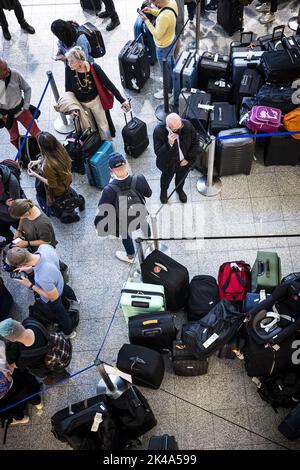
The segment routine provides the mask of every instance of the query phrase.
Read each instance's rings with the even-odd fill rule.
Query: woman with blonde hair
[[[54,215],[60,218],[62,222],[67,223],[80,220],[79,215],[75,212],[75,208],[79,208],[81,212],[85,207],[85,201],[83,196],[77,194],[75,190],[71,188],[72,178],[72,171],[71,173],[72,162],[67,152],[61,143],[51,134],[47,132],[41,132],[37,139],[42,155],[40,159],[29,163],[28,168],[28,175],[37,178],[37,199],[42,209],[48,215]],[[40,166],[37,172],[32,169],[37,166]]]

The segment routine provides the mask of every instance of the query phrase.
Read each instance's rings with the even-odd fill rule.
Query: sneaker
[[[35,33],[35,29],[25,21],[24,22],[20,24],[21,28],[25,31],[30,34],[34,34]]]
[[[134,262],[134,256],[133,258],[129,258],[126,252],[120,251],[116,251],[116,257],[120,260],[126,262],[130,264],[133,264]]]
[[[9,41],[10,39],[11,41],[11,35],[8,29],[9,28],[6,28],[2,27],[3,33],[4,38]]]
[[[270,12],[270,4],[266,3],[263,3],[257,6],[256,7],[256,11],[261,12]]]
[[[112,21],[107,25],[106,29],[107,31],[111,31],[115,29],[116,27],[120,25],[120,23],[119,19]]]
[[[103,11],[105,12],[99,13],[98,12],[97,16],[102,19],[107,18],[110,16],[107,11]]]
[[[38,416],[42,415],[44,407],[43,403],[41,402],[40,404],[36,405],[35,404],[36,413]]]
[[[71,299],[68,299],[69,305],[69,310],[78,310],[79,306],[80,306],[81,302],[79,299],[75,300]]]
[[[76,334],[76,330],[73,330],[71,334],[67,336],[68,340],[69,338],[70,340],[75,338],[77,333]]]
[[[260,23],[263,24],[267,24],[272,22],[275,21],[275,14],[273,13],[266,13],[266,14],[259,18]]]
[[[23,419],[19,420],[13,419],[11,423],[10,424],[12,425],[27,424],[30,420],[29,416],[25,415]]]

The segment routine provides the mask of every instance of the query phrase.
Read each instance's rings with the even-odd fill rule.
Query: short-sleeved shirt
[[[40,216],[33,220],[24,219],[20,220],[19,230],[23,232],[26,240],[30,241],[43,240],[51,245],[55,248],[57,244],[53,227],[49,218],[45,214],[41,213]]]
[[[40,288],[46,291],[51,291],[55,288],[57,289],[60,296],[62,295],[64,284],[63,278],[59,266],[59,259],[54,248],[50,245],[45,244],[40,246],[36,254],[40,254],[40,259],[36,266],[34,266],[34,275],[35,285]],[[41,300],[48,302],[49,300],[41,295]]]

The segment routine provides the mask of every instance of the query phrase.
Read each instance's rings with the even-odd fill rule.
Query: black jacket
[[[4,193],[0,194],[0,203],[5,203],[7,199],[11,198],[12,199],[17,199],[21,197],[21,188],[19,183],[17,179],[7,166],[0,164],[0,173],[4,187]]]
[[[178,161],[178,154],[179,150],[176,142],[172,148],[168,142],[168,131],[165,124],[158,124],[154,130],[153,139],[154,149],[156,156],[156,164],[159,170],[164,171],[174,171],[176,162]],[[197,134],[192,124],[188,120],[182,119],[183,127],[179,138],[180,142],[180,147],[185,158],[189,163],[193,163],[195,161],[198,150],[199,152],[199,147]]]

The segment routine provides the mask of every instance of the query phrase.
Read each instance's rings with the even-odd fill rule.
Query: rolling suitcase
[[[216,102],[211,104],[214,108],[210,115],[210,133],[213,135],[217,135],[220,131],[235,128],[237,125],[236,111],[236,107],[228,103],[222,102]]]
[[[254,34],[253,32],[241,32],[240,39],[239,41],[235,41],[231,42],[230,47],[230,58],[232,61],[232,57],[233,53],[238,52],[249,52],[252,50],[258,51],[262,49],[258,42],[253,38]]]
[[[251,170],[252,162],[254,155],[254,139],[248,137],[235,139],[234,135],[249,134],[248,128],[237,128],[220,132],[218,137],[227,136],[233,136],[233,139],[219,140],[217,141],[215,166],[218,172],[219,176],[224,176],[238,174],[250,174]]]
[[[284,48],[289,49],[294,48],[298,48],[300,51],[300,35],[296,35],[288,37],[283,37],[282,41]]]
[[[267,138],[264,153],[264,162],[265,166],[274,165],[291,165],[296,166],[300,161],[300,141],[292,138],[289,134],[288,136],[273,136]]]
[[[171,436],[167,434],[165,434],[161,436],[152,436],[149,441],[148,446],[148,450],[179,450],[178,445],[176,440],[174,436]]]
[[[133,158],[138,158],[146,149],[149,145],[149,140],[147,132],[147,127],[145,122],[136,117],[133,117],[132,111],[130,111],[131,115],[131,119],[128,123],[126,113],[124,113],[126,125],[122,128],[122,135],[124,143],[124,149],[125,153]]]
[[[218,80],[212,79],[211,78],[208,82],[207,93],[211,94],[211,98],[213,102],[230,102],[231,98],[232,85],[223,79]]]
[[[231,36],[237,31],[242,30],[243,26],[243,20],[244,8],[242,4],[237,0],[218,0],[217,17],[217,24],[221,25],[228,35]]]
[[[264,52],[261,59],[261,68],[265,81],[272,82],[284,83],[285,82],[289,83],[296,79],[300,77],[300,49],[296,48],[292,48],[276,51]]]
[[[153,37],[146,25],[140,16],[138,16],[134,24],[134,38],[139,40],[137,41],[141,42],[141,44],[143,41],[147,49],[148,57],[150,65],[154,65],[155,64],[157,60],[156,53],[156,47],[154,42]],[[142,38],[141,36],[142,33]]]
[[[240,84],[238,95],[238,101],[239,101],[238,105],[240,105],[244,97],[254,97],[257,93],[263,84],[263,78],[257,69],[246,68]]]
[[[173,369],[175,374],[179,376],[198,376],[206,374],[208,371],[208,362],[207,358],[203,359],[199,359],[192,354],[186,347],[182,341],[174,341],[173,344],[172,357]]]
[[[140,92],[150,75],[150,66],[147,49],[144,44],[140,43],[138,39],[132,40],[127,42],[120,52],[118,57],[121,82],[123,87],[135,91]]]
[[[278,428],[279,432],[280,432],[289,440],[295,440],[300,438],[300,404],[299,404],[292,409],[279,425]]]
[[[260,290],[264,290],[268,293],[272,293],[273,290],[280,284],[281,276],[281,261],[277,253],[273,252],[268,252],[258,251],[256,259],[252,269],[252,292],[259,292]]]
[[[243,312],[248,312],[257,306],[257,304],[267,299],[270,295],[271,294],[267,294],[264,290],[262,290],[258,293],[253,293],[248,292],[245,299],[243,303]]]
[[[226,79],[229,71],[229,63],[230,59],[229,56],[216,53],[204,52],[199,63],[199,73],[198,71],[199,79],[198,88],[202,90],[207,90],[208,84],[209,79],[213,79],[217,80],[222,79]]]
[[[173,70],[173,76],[174,98],[174,103],[177,107],[179,98],[180,92],[183,88],[187,88],[189,90],[192,88],[197,88],[198,84],[198,67],[200,56],[194,51],[183,51],[180,55],[177,61]]]
[[[261,59],[264,53],[263,51],[251,50],[247,52],[240,51],[242,52],[234,52],[232,55],[232,74],[233,92],[234,96],[233,99],[236,103],[238,99],[238,94],[243,76],[247,68],[255,69],[260,65]]]
[[[277,50],[284,49],[283,42],[282,43],[284,36],[285,25],[280,25],[273,28],[273,33],[271,34],[265,35],[258,38],[258,41],[264,51],[272,51]]]
[[[124,344],[119,351],[116,366],[121,371],[131,375],[133,384],[155,389],[159,388],[162,382],[164,376],[165,368],[163,357],[157,351],[141,346],[130,344]]]
[[[108,163],[110,154],[114,151],[111,141],[105,140],[97,152],[89,158],[86,158],[84,164],[89,183],[92,186],[97,186],[97,188],[102,189],[109,183],[110,177],[110,171]]]
[[[211,95],[208,93],[194,89],[192,89],[187,101],[186,105],[186,109],[183,115],[183,117],[189,120],[197,131],[205,132],[208,127],[210,111],[213,109],[210,105],[211,101]]]
[[[154,250],[151,254],[148,255],[141,265],[142,280],[146,283],[163,285],[165,289],[166,302],[166,306],[168,310],[176,311],[184,307],[188,295],[189,283],[189,275],[188,271],[184,266],[158,250]]]
[[[172,351],[172,344],[176,337],[177,331],[174,321],[174,317],[171,313],[164,311],[166,312],[159,312],[151,314],[143,314],[132,317],[129,318],[128,327],[128,332],[130,343],[136,345],[142,346],[159,351],[166,349]]]
[[[165,302],[164,287],[159,285],[140,283],[126,282],[121,291],[120,305],[126,320],[130,317],[143,313],[157,312],[165,310]]]

